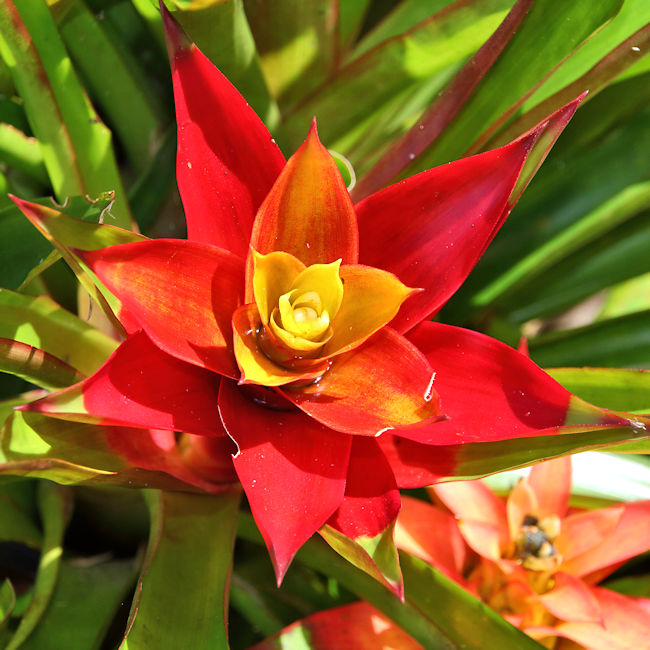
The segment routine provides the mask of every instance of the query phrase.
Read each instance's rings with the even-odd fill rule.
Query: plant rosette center
[[[235,356],[242,375],[240,383],[267,386],[298,387],[315,381],[327,371],[335,357],[355,349],[393,318],[406,298],[416,290],[408,288],[391,273],[362,265],[342,265],[341,260],[307,266],[296,257],[286,252],[276,251],[265,255],[252,250],[252,290],[254,302],[240,308],[233,318],[235,334]]]

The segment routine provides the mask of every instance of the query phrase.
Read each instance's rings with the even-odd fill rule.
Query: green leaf
[[[523,122],[518,119],[519,125],[513,130],[511,125],[494,140],[490,142],[489,147],[497,146],[498,142],[505,143],[516,133],[520,133],[535,124],[549,112],[549,107],[562,105],[588,88],[594,95],[623,71],[641,60],[646,55],[650,33],[650,5],[644,0],[626,0],[621,9],[607,24],[555,70],[536,92],[525,101],[519,112],[527,117]],[[547,103],[551,97],[555,97],[555,103]]]
[[[79,560],[65,560],[61,563],[58,579],[49,605],[35,630],[20,647],[24,650],[41,650],[45,648],[64,648],[68,650],[100,650],[105,635],[121,603],[126,597],[136,578],[133,560],[115,560],[88,565],[85,557],[83,563]]]
[[[44,185],[48,184],[47,172],[44,166],[42,152],[39,143],[35,138],[26,136],[25,133],[8,123],[0,122],[0,159],[9,166],[20,170]]]
[[[470,3],[459,3],[429,20],[422,22],[411,31],[389,40],[343,67],[285,119],[284,130],[290,137],[290,146],[295,147],[304,136],[312,116],[317,114],[319,121],[319,135],[326,144],[352,158],[355,165],[357,161],[350,148],[352,143],[363,139],[365,132],[369,131],[386,103],[404,91],[439,77],[438,91],[448,78],[446,71],[474,52],[497,27],[506,13],[511,0],[483,0]]]
[[[403,0],[394,7],[391,12],[368,33],[364,36],[347,58],[347,62],[358,57],[389,39],[400,36],[414,28],[419,23],[433,16],[453,3],[453,0],[430,0],[424,3],[419,0]]]
[[[576,269],[578,261],[585,263],[600,239],[643,211],[648,202],[650,163],[646,154],[650,142],[649,113],[647,109],[605,138],[586,148],[552,152],[479,264],[450,305],[446,316],[453,320],[465,318],[472,311],[497,303],[500,308],[515,313],[517,320],[523,320],[535,313],[545,313],[546,306],[545,297],[549,297],[549,309],[558,304],[561,294],[554,297],[546,293],[546,287],[566,281],[568,268],[572,277],[587,270]],[[582,112],[581,108],[566,132],[579,128]],[[570,292],[579,292],[583,282],[576,282]]]
[[[534,361],[542,366],[577,366],[586,365],[611,367],[622,366],[641,368],[650,367],[650,329],[648,325],[650,311],[644,311],[596,323],[584,327],[547,333],[534,338],[529,341],[530,354]]]
[[[133,604],[127,634],[121,648],[135,650],[150,648],[175,650],[185,647],[198,650],[227,647],[227,623],[225,618],[228,604],[228,588],[240,495],[239,489],[217,495],[207,496],[165,492],[149,493],[149,499],[152,522],[149,544],[142,573]]]
[[[261,64],[272,95],[277,99],[284,112],[318,85],[329,75],[338,54],[337,3],[330,0],[313,0],[307,3],[300,0],[283,0],[265,3],[245,1],[246,14],[260,55]]]
[[[102,108],[107,120],[120,139],[130,159],[138,170],[143,169],[153,153],[157,150],[163,123],[162,108],[158,106],[148,89],[148,82],[141,68],[133,58],[124,42],[114,42],[115,35],[111,38],[81,0],[67,0],[53,4],[52,10],[60,33],[79,73],[92,96]]]
[[[43,388],[50,389],[63,388],[81,380],[84,376],[65,362],[42,350],[11,339],[0,338],[0,371],[10,373],[22,378]]]
[[[494,442],[470,443],[452,448],[440,447],[442,465],[440,470],[441,478],[445,476],[445,464],[453,461],[456,475],[447,477],[451,480],[467,480],[484,477],[490,474],[526,466],[543,460],[587,450],[614,449],[616,443],[632,440],[632,444],[647,445],[648,432],[643,429],[614,428],[600,430],[521,438]]]
[[[41,143],[44,162],[57,197],[61,200],[70,195],[86,195],[95,196],[107,191],[114,191],[116,196],[114,212],[118,224],[130,227],[131,217],[112,150],[110,133],[97,117],[78,81],[47,6],[44,0],[24,0],[19,3],[19,10],[11,0],[1,0],[0,5],[0,53],[11,71],[17,89],[23,101],[32,131]]]
[[[551,268],[546,269],[542,278],[527,287],[516,292],[517,297],[511,296],[504,308],[508,310],[510,319],[519,322],[556,313],[561,309],[570,307],[591,295],[616,283],[650,271],[650,260],[647,255],[650,244],[650,210],[632,217],[624,223],[605,233],[592,242],[560,260]],[[632,300],[627,309],[615,310],[604,308],[599,315],[601,319],[650,308],[649,292],[641,285],[632,288],[626,301]]]
[[[550,368],[546,370],[553,378],[574,394],[597,406],[614,410],[646,412],[650,414],[650,372],[642,370],[631,370],[619,368]]]
[[[40,548],[42,541],[42,534],[35,521],[34,504],[34,482],[5,477],[0,484],[0,540],[16,542],[35,548]]]
[[[12,289],[17,289],[25,279],[31,269],[44,260],[52,250],[52,246],[38,234],[14,205],[10,205],[0,211],[0,285]]]
[[[592,0],[576,3],[558,3],[554,0],[535,1],[505,50],[482,80],[470,99],[450,126],[404,173],[409,174],[458,158],[485,133],[489,131],[507,115],[514,111],[545,79],[554,68],[584,43],[595,31],[616,14],[622,5],[622,0]]]
[[[16,602],[16,596],[12,585],[9,579],[5,579],[0,586],[0,640],[4,639],[3,629],[8,621],[14,609]]]
[[[47,240],[52,243],[78,278],[80,283],[101,308],[117,332],[125,336],[125,331],[115,314],[119,313],[120,303],[93,275],[87,272],[73,249],[93,250],[112,245],[145,240],[143,236],[116,226],[85,222],[48,207],[11,197],[23,213]],[[110,212],[111,205],[105,209]]]
[[[603,319],[616,317],[644,310],[650,309],[650,272],[622,283],[612,288],[609,293],[599,317]]]
[[[360,536],[354,539],[350,538],[328,525],[324,525],[319,531],[324,540],[338,553],[353,565],[366,573],[398,595],[402,593],[403,587],[397,552],[393,539],[394,531],[394,523],[374,538]]]
[[[0,337],[16,340],[30,346],[44,350],[65,362],[85,375],[90,375],[101,366],[117,347],[117,342],[69,312],[63,309],[46,296],[32,297],[0,289]]]
[[[15,650],[20,647],[35,629],[49,604],[55,587],[63,550],[63,537],[71,509],[71,493],[60,487],[48,482],[40,482],[38,488],[38,500],[40,513],[43,526],[43,541],[38,571],[34,588],[34,596],[11,640],[4,650]]]
[[[502,616],[472,596],[461,587],[428,564],[416,557],[404,552],[400,552],[400,560],[405,582],[405,590],[408,595],[408,600],[431,620],[435,622],[446,636],[454,641],[458,648],[479,648],[485,646],[485,640],[489,639],[490,646],[495,648],[540,649],[541,645],[525,634],[505,621]]]

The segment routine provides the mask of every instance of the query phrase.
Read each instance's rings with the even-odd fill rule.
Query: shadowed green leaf
[[[236,489],[216,496],[193,495],[167,492],[152,492],[148,494],[152,523],[149,543],[140,580],[138,584],[125,639],[120,647],[124,650],[139,650],[145,648],[155,648],[159,650],[175,650],[183,648],[227,648],[227,627],[226,618],[230,572],[240,496],[240,491]],[[184,588],[170,588],[170,584]]]
[[[650,368],[650,330],[648,326],[650,311],[644,311],[570,330],[557,331],[541,335],[529,341],[530,354],[535,362],[543,366],[576,366],[587,365],[613,367],[620,366],[638,368]]]
[[[40,513],[43,526],[43,540],[39,565],[34,590],[34,595],[14,634],[4,650],[15,650],[23,645],[40,621],[50,602],[56,583],[63,550],[63,537],[71,509],[71,493],[64,488],[48,482],[40,482],[38,488],[38,500]]]
[[[84,557],[84,561],[64,560],[61,565],[57,582],[50,605],[44,613],[37,627],[20,648],[27,650],[42,650],[46,648],[64,648],[68,650],[100,650],[105,635],[122,601],[127,595],[136,577],[132,560],[114,560],[90,565]]]

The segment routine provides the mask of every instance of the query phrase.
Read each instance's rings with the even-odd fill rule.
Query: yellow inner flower
[[[316,356],[333,335],[331,324],[338,312],[343,298],[343,284],[339,272],[341,260],[326,264],[315,264],[305,268],[296,267],[293,257],[281,252],[276,252],[263,256],[256,253],[253,283],[255,298],[263,324],[268,327],[275,338],[284,346],[295,353],[296,357],[307,358]]]

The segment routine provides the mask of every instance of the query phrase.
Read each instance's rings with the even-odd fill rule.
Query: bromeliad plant
[[[118,318],[129,335],[104,366],[83,382],[23,406],[22,410],[97,424],[177,431],[216,439],[214,464],[224,468],[233,440],[233,464],[281,581],[295,553],[317,530],[341,554],[403,595],[403,586],[391,534],[400,506],[399,488],[422,486],[462,472],[456,454],[466,444],[594,430],[644,432],[647,420],[596,408],[569,394],[520,353],[477,333],[428,321],[462,282],[508,214],[522,189],[521,171],[538,141],[547,149],[571,117],[581,99],[577,99],[507,146],[420,174],[370,196],[354,207],[335,163],[319,141],[315,124],[300,149],[286,162],[269,133],[246,102],[163,10],[172,66],[178,125],[177,177],[188,223],[188,240],[142,240],[94,250],[71,249],[71,255],[85,264],[119,302]],[[42,229],[61,218],[51,210],[14,198],[21,210]],[[207,470],[203,479],[222,481]]]

